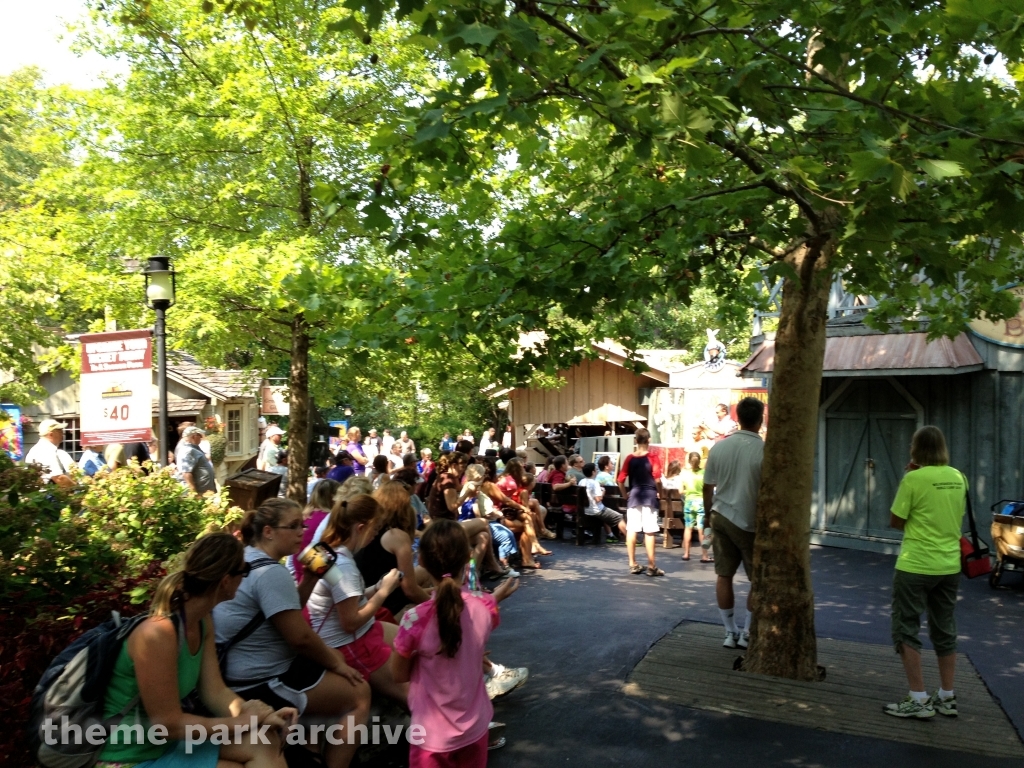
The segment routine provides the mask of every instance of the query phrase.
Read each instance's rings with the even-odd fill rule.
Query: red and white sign
[[[80,339],[82,352],[80,390],[81,442],[83,446],[116,443],[148,442],[152,435],[152,411],[153,395],[151,330],[132,330],[107,333],[82,335]]]

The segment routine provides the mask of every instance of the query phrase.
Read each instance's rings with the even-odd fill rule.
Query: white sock
[[[914,698],[917,703],[922,704],[926,702],[929,697],[927,691],[921,692],[910,691],[909,693],[912,698]]]
[[[953,698],[955,694],[953,690],[945,690],[940,687],[938,690],[938,697],[941,699],[948,699]]]
[[[752,613],[748,610],[746,614],[744,628],[744,632],[748,634],[750,630]]]
[[[503,665],[496,663],[492,662],[490,671],[487,675],[488,678],[501,674],[505,669]]]
[[[720,609],[720,612],[723,623],[727,631],[734,634],[738,634],[738,632],[734,616],[734,609]]]

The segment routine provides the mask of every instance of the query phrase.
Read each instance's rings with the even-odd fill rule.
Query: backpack
[[[113,717],[103,720],[103,710],[106,691],[123,644],[131,633],[147,618],[145,614],[123,621],[117,612],[112,612],[113,618],[83,634],[57,656],[44,673],[33,693],[28,728],[31,747],[40,765],[50,768],[84,768],[93,764],[105,746],[110,727],[139,703],[137,696]],[[104,741],[100,745],[91,744],[86,731],[97,723],[105,729]],[[66,744],[60,735],[63,718],[67,719],[69,737]],[[58,727],[58,731],[50,731],[50,744],[44,727],[48,724]]]

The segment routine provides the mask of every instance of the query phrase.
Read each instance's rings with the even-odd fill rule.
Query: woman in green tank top
[[[231,599],[249,570],[241,542],[228,533],[213,533],[200,538],[186,553],[183,569],[166,577],[159,585],[150,608],[150,616],[137,627],[123,645],[106,693],[103,716],[116,722],[97,765],[140,765],[151,768],[215,768],[218,761],[256,768],[287,768],[274,735],[271,745],[251,744],[248,732],[254,715],[258,725],[268,724],[275,729],[293,724],[298,712],[288,707],[275,712],[261,701],[244,701],[224,684],[218,665],[211,612],[216,603]],[[209,738],[186,749],[186,734],[196,743],[201,733],[211,736],[217,725],[234,740],[236,731],[243,735],[239,744],[212,744]],[[180,701],[194,691],[213,718],[184,713]],[[127,714],[118,720],[117,715],[127,709]]]

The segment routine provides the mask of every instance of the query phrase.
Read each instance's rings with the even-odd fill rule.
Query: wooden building
[[[515,426],[515,445],[524,445],[539,425],[562,423],[572,426],[610,427],[615,424],[645,426],[648,419],[648,407],[652,389],[668,385],[671,370],[682,366],[672,361],[672,357],[682,354],[679,350],[642,350],[637,353],[651,369],[642,374],[637,374],[626,368],[625,349],[608,341],[592,344],[596,357],[584,360],[572,368],[558,372],[563,384],[557,388],[523,387],[514,389],[507,393],[509,404],[509,419]]]
[[[999,325],[980,321],[953,340],[944,339],[928,342],[924,327],[908,332],[879,333],[863,325],[864,308],[836,311],[828,323],[823,385],[818,404],[818,434],[814,494],[811,512],[812,542],[887,552],[896,551],[902,534],[888,527],[889,509],[909,458],[909,445],[914,430],[928,423],[940,427],[948,440],[952,465],[964,472],[968,480],[980,531],[987,532],[991,519],[990,506],[1003,498],[1024,498],[1024,338],[1018,333],[1024,314]],[[772,338],[763,336],[755,342],[753,355],[742,368],[742,375],[766,380],[771,387],[774,349]]]

